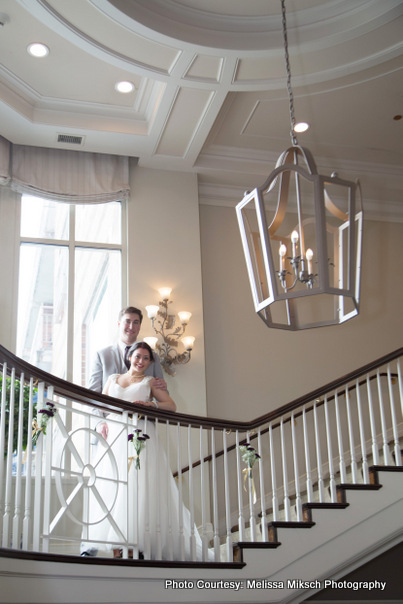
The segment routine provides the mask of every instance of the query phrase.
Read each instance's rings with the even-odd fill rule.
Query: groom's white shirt
[[[97,352],[94,359],[88,384],[88,388],[97,392],[101,392],[109,376],[113,374],[122,374],[128,371],[124,361],[124,354],[126,346],[122,341],[115,344],[107,347]],[[144,374],[159,378],[163,378],[163,373],[159,358],[157,354],[153,352],[154,361],[146,370]]]

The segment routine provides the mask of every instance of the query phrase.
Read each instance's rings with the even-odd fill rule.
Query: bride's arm
[[[157,404],[152,401],[143,402],[141,401],[137,401],[135,402],[152,408],[156,406],[161,409],[171,411],[176,411],[176,405],[172,398],[169,395],[167,391],[156,387],[154,383],[156,381],[153,379],[150,383],[151,392],[152,396],[159,402]]]

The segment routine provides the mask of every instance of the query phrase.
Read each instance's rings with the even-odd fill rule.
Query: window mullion
[[[66,373],[66,380],[73,382],[73,364],[74,342],[74,311],[75,289],[75,205],[70,203],[69,212],[69,255],[68,290],[68,304],[67,333],[67,350]]]
[[[122,272],[122,301],[128,302],[129,283],[128,264],[128,204],[127,200],[122,202],[121,209],[122,209],[121,224],[121,244],[120,248],[121,252]]]

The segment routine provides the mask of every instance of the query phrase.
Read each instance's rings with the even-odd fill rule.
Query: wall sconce
[[[159,341],[158,337],[147,337],[143,339],[158,353],[163,369],[170,375],[176,375],[171,365],[178,364],[185,364],[189,362],[195,339],[192,335],[183,337],[188,323],[191,317],[191,312],[183,311],[178,312],[180,324],[175,327],[176,321],[176,316],[168,313],[168,305],[172,302],[169,298],[172,292],[171,288],[164,287],[158,290],[162,299],[158,305],[152,305],[146,306],[148,317],[151,319],[153,328],[156,334],[162,338],[162,342]],[[180,354],[177,350],[179,340],[184,345],[185,351]]]

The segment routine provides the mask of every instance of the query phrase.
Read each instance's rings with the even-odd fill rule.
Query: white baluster
[[[179,528],[180,550],[180,561],[185,559],[184,532],[183,525],[183,497],[182,474],[181,446],[180,429],[180,425],[178,422],[177,427],[177,456],[178,476],[179,498]]]
[[[92,422],[94,418],[88,411],[84,416],[84,425],[86,429],[84,435],[84,441],[82,455],[82,467],[90,463],[93,465],[94,461],[91,457],[91,438],[95,439],[98,437],[90,432]],[[82,539],[85,543],[89,538],[89,533],[90,529],[88,525],[90,517],[90,510],[91,506],[90,501],[94,502],[94,500],[89,488],[83,484],[82,493],[83,500],[82,507],[82,519],[83,523],[82,528]],[[62,431],[63,437],[67,440],[68,434],[65,425],[60,421],[60,414],[57,420],[58,426]],[[66,451],[64,458],[68,455],[72,455]],[[62,459],[60,463],[64,463]],[[97,417],[98,421],[101,418]]]
[[[122,536],[122,547],[124,556],[128,556],[127,543],[132,544],[133,548],[133,558],[138,558],[139,554],[139,513],[138,472],[134,459],[129,468],[129,463],[125,464],[124,474],[121,479],[126,479],[126,509],[125,511],[126,515],[125,522],[123,526],[126,531],[124,535],[120,535],[117,531],[118,538]],[[133,430],[138,427],[138,414],[133,414]],[[133,452],[129,447],[129,442],[127,438],[127,459],[133,456]],[[124,411],[126,422],[128,422],[128,414]],[[119,485],[120,490],[124,488],[122,481]]]
[[[194,508],[194,492],[193,477],[192,450],[191,439],[192,427],[190,424],[187,429],[188,435],[188,456],[189,478],[189,500],[190,522],[190,545],[191,559],[194,560],[196,559],[196,539],[194,527],[195,527]]]
[[[266,508],[266,501],[264,479],[264,459],[262,443],[261,434],[261,430],[259,427],[258,432],[258,454],[260,455],[259,466],[260,497],[261,501],[261,529],[262,541],[267,541],[268,537],[267,531]]]
[[[298,456],[297,443],[295,427],[296,419],[293,412],[290,419],[291,427],[292,447],[293,455],[294,475],[296,502],[297,521],[302,521],[302,502],[301,498],[299,477]]]
[[[226,530],[226,548],[227,562],[232,562],[233,560],[232,535],[231,537],[231,515],[230,502],[229,479],[228,463],[227,440],[227,436],[225,428],[223,432],[224,469],[224,482],[225,504]]]
[[[36,463],[35,468],[35,484],[34,507],[33,517],[35,521],[33,524],[33,551],[41,551],[40,546],[40,537],[42,533],[43,512],[42,507],[42,482],[43,442],[43,434],[41,433],[38,438],[36,446],[36,454],[35,459]],[[37,413],[44,405],[44,383],[40,382],[38,385],[37,394]]]
[[[254,511],[254,494],[253,490],[254,484],[253,477],[249,477],[247,482],[248,482],[249,511],[250,536],[249,540],[253,542],[256,540],[256,531]],[[250,434],[248,431],[247,436],[247,441],[250,445]],[[249,472],[245,475],[249,476]]]
[[[13,452],[14,422],[15,389],[15,370],[13,367],[11,374],[9,408],[9,418],[7,450],[5,489],[5,495],[3,523],[2,547],[10,548],[11,528],[12,498],[12,474]]]
[[[336,390],[335,395],[335,402],[336,424],[337,436],[339,455],[339,459],[340,477],[342,485],[346,482],[346,469],[344,453],[343,439],[342,435],[343,433],[343,429],[341,425],[341,421],[339,405],[339,400],[338,393]]]
[[[381,424],[382,437],[383,449],[384,465],[389,465],[389,450],[388,443],[387,430],[385,416],[382,387],[381,380],[380,371],[378,368],[377,373],[377,385],[379,405]]]
[[[394,399],[392,380],[390,364],[388,364],[387,372],[388,378],[389,397],[390,403],[392,426],[393,437],[394,445],[395,465],[402,465],[398,429],[396,415]]]
[[[236,434],[236,452],[237,474],[237,487],[238,509],[238,523],[239,541],[241,542],[245,540],[245,524],[243,508],[242,485],[242,469],[241,465],[240,444],[239,432],[237,429]]]
[[[33,379],[31,376],[29,388],[29,401],[28,410],[27,433],[26,464],[25,502],[23,525],[22,550],[29,550],[29,542],[32,523],[32,515],[31,511],[32,501],[32,464],[34,458],[32,452],[32,432],[33,410]]]
[[[286,453],[286,446],[284,432],[284,421],[282,416],[280,423],[281,448],[282,460],[283,486],[284,500],[284,504],[285,520],[290,522],[290,502],[288,484],[287,458]]]
[[[215,444],[215,435],[214,426],[211,429],[211,444],[212,466],[212,478],[213,500],[213,513],[214,535],[214,539],[215,561],[218,562],[220,561],[220,543],[219,532],[218,509],[218,502],[217,479],[216,459]]]
[[[143,550],[144,559],[149,560],[151,556],[150,523],[149,510],[149,506],[146,505],[144,509],[144,527],[141,527],[141,530],[144,530],[144,552]],[[142,452],[144,467],[145,481],[146,497],[147,501],[149,497],[150,488],[149,481],[149,473],[147,469],[148,461],[148,443],[145,447]],[[143,434],[148,434],[147,429],[147,424],[148,420],[147,416],[144,416]],[[134,551],[133,554],[134,557]]]
[[[273,521],[278,521],[278,501],[277,490],[276,467],[276,462],[275,449],[273,445],[273,435],[272,422],[269,425],[269,436],[270,450],[269,454],[270,456],[271,472],[272,494],[272,509]]]
[[[371,433],[372,453],[372,457],[373,457],[372,461],[373,465],[378,465],[379,463],[378,449],[377,445],[376,432],[376,428],[374,415],[371,386],[369,373],[367,375],[367,387],[368,403],[370,422]]]
[[[350,398],[349,389],[347,385],[345,391],[348,428],[350,449],[350,453],[352,480],[354,484],[358,482],[357,471],[357,463],[355,451],[355,445],[352,419],[350,402]]]
[[[327,439],[328,460],[329,468],[329,484],[330,488],[331,500],[333,503],[337,502],[336,484],[334,471],[333,456],[331,434],[331,424],[329,414],[329,408],[327,396],[325,396],[324,406],[325,410],[326,437]]]
[[[306,477],[307,501],[312,503],[313,499],[313,487],[311,466],[310,457],[309,442],[310,440],[308,430],[306,408],[304,405],[302,414],[303,424],[304,453],[305,455]]]
[[[162,543],[161,528],[160,507],[158,504],[156,507],[156,558],[161,560],[162,556]],[[157,416],[155,419],[155,451],[156,459],[160,459],[160,455],[159,451],[160,449],[159,434],[159,422]],[[157,464],[157,469],[155,478],[156,484],[156,488],[155,492],[157,493],[159,497],[163,497],[163,493],[160,492],[161,487],[160,472],[159,464]]]
[[[6,411],[6,396],[7,390],[6,386],[7,374],[7,363],[3,363],[2,384],[1,402],[0,415],[0,541],[2,544],[3,526],[4,502],[4,491],[3,487],[4,483],[5,463],[4,450],[5,452],[5,433]]]
[[[201,509],[202,531],[201,537],[202,539],[202,558],[205,562],[208,558],[208,538],[206,528],[206,510],[205,497],[204,497],[206,485],[205,474],[204,451],[203,443],[204,435],[202,426],[200,426],[199,429],[200,458],[201,462],[200,471],[200,478],[201,500]]]
[[[172,513],[171,498],[169,495],[169,481],[165,481],[167,485],[167,491],[165,495],[167,502],[168,528],[168,535],[167,539],[168,547],[168,552],[169,560],[173,560],[173,545],[172,522]],[[167,458],[168,468],[172,467],[171,466],[170,459],[170,450],[169,427],[169,422],[166,422],[166,442]],[[176,444],[179,446],[179,443]]]
[[[320,435],[318,415],[318,402],[320,401],[315,401],[313,409],[314,419],[315,444],[317,464],[317,472],[318,488],[319,502],[323,504],[325,497],[324,488],[323,471],[321,449]]]
[[[43,538],[42,551],[48,552],[50,543],[50,516],[51,498],[53,453],[53,421],[50,417],[46,427],[46,435],[44,438],[43,431],[41,436],[44,441],[45,459],[44,495],[43,506]],[[48,386],[45,401],[52,401],[53,397],[53,387]]]
[[[22,511],[22,482],[23,448],[23,429],[24,407],[24,393],[25,381],[24,372],[20,376],[20,388],[19,397],[18,420],[17,447],[16,472],[15,483],[15,494],[14,511],[12,535],[12,543],[11,547],[15,549],[19,549],[21,544],[21,533]]]
[[[370,483],[369,474],[368,460],[367,456],[365,434],[363,414],[362,410],[361,397],[361,391],[359,383],[359,379],[356,382],[357,408],[358,414],[359,429],[361,445],[362,465],[362,470],[364,483]]]

